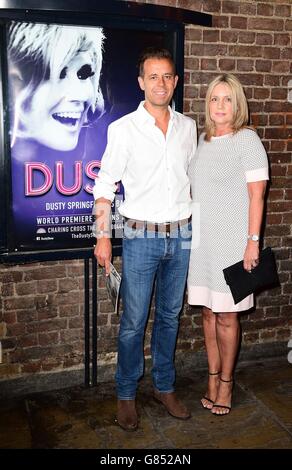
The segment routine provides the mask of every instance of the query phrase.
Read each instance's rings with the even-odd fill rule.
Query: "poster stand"
[[[97,385],[97,304],[98,300],[97,289],[97,262],[93,253],[93,248],[78,251],[70,250],[60,253],[43,253],[40,260],[40,253],[24,253],[0,254],[0,266],[31,263],[32,262],[83,259],[84,291],[84,380],[84,384],[88,387]],[[91,287],[90,284],[90,270],[91,272]]]

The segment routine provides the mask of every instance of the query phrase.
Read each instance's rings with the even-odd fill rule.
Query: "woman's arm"
[[[260,235],[260,232],[262,223],[264,203],[264,198],[266,187],[266,180],[260,181],[247,183],[249,198],[249,212],[248,235]],[[259,241],[247,240],[247,244],[244,255],[244,268],[249,271],[257,265],[259,257]]]

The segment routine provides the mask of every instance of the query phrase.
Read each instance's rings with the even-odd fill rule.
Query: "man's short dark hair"
[[[139,57],[138,62],[138,68],[139,76],[142,77],[144,76],[144,64],[146,60],[152,58],[163,59],[167,59],[171,64],[172,65],[174,74],[176,74],[176,69],[174,61],[172,55],[168,49],[155,47],[148,47],[142,51]]]

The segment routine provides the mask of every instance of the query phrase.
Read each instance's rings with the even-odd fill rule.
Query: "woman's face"
[[[224,129],[228,132],[232,130],[233,116],[233,110],[231,90],[229,86],[225,83],[220,83],[215,86],[211,94],[209,106],[210,116],[215,125],[216,128]]]
[[[86,117],[89,106],[92,104],[94,96],[93,84],[90,77],[95,74],[92,68],[92,62],[88,52],[79,52],[61,71],[60,75],[56,80],[51,78],[40,83],[34,93],[29,106],[25,111],[26,117],[24,131],[27,137],[34,139],[43,145],[62,151],[68,151],[73,149],[77,146],[79,134]]]

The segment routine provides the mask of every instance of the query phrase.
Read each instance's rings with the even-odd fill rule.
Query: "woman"
[[[242,86],[236,77],[230,74],[217,76],[210,84],[206,96],[206,117],[205,132],[200,136],[198,148],[189,170],[194,206],[201,217],[193,217],[193,231],[197,246],[192,246],[188,280],[188,304],[203,305],[203,325],[209,371],[208,389],[201,401],[202,406],[218,416],[230,413],[235,361],[238,350],[240,333],[239,312],[250,309],[253,305],[253,296],[249,296],[237,304],[234,303],[230,290],[224,279],[222,269],[244,258],[244,269],[249,271],[257,265],[259,257],[259,240],[263,214],[265,189],[268,178],[268,163],[265,150],[256,132],[247,126],[248,118],[248,107]]]
[[[74,149],[77,145],[80,130],[90,119],[96,111],[101,111],[103,107],[103,99],[99,86],[100,75],[102,63],[102,50],[103,34],[101,28],[96,28],[34,23],[12,22],[8,32],[8,39],[10,90],[14,101],[12,136],[12,148],[17,137],[34,140],[43,145],[56,150],[66,151]]]

